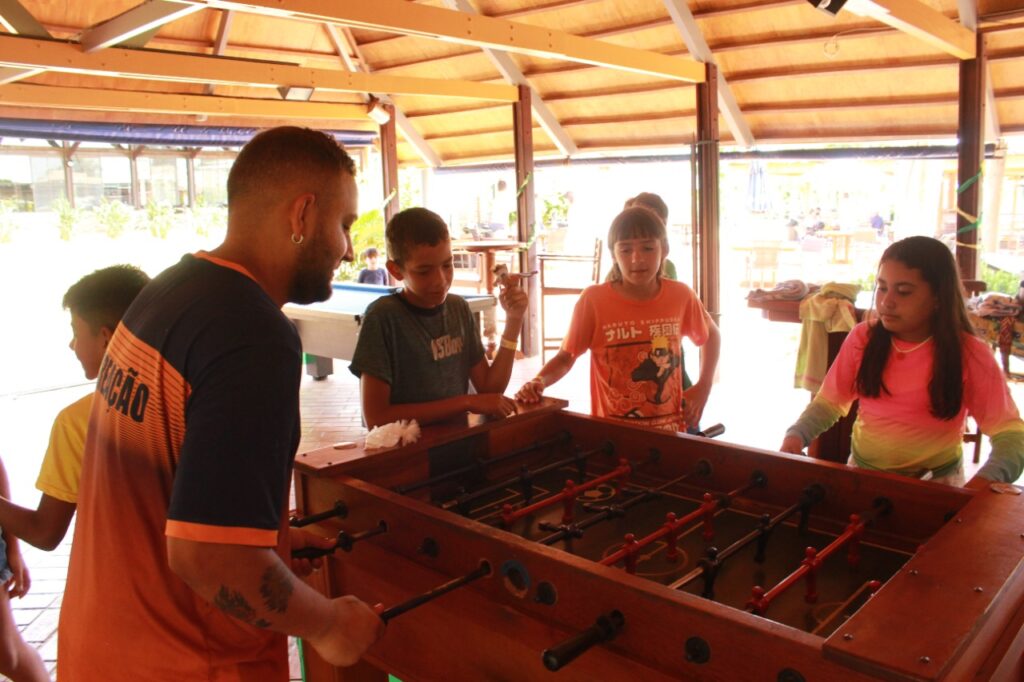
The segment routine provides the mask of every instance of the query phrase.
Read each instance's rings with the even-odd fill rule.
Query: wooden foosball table
[[[775,680],[1022,680],[1024,605],[1024,498],[1011,492],[970,491],[695,437],[654,432],[563,411],[555,400],[535,409],[502,421],[428,428],[414,445],[373,452],[327,448],[299,455],[296,464],[297,523],[338,538],[337,548],[310,582],[327,595],[351,594],[385,607],[386,632],[356,667],[335,670],[305,648],[307,680],[384,680],[388,672],[403,680]]]

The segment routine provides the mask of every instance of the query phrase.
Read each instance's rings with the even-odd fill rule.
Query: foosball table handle
[[[625,622],[623,614],[616,609],[598,617],[594,625],[577,635],[556,646],[546,650],[542,654],[542,660],[545,667],[551,671],[557,671],[594,646],[601,643],[614,639],[624,626]]]
[[[707,438],[714,438],[723,434],[726,430],[724,425],[720,423],[717,423],[698,432],[696,435]]]

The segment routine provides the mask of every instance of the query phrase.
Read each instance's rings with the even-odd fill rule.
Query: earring
[[[298,237],[293,233],[291,236],[291,240],[293,244],[298,245],[302,244],[304,240],[304,235],[298,235]]]

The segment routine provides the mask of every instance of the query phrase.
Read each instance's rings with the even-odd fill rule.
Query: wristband
[[[510,340],[506,338],[502,337],[500,341],[500,347],[503,348],[515,351],[518,347],[518,343],[514,340]]]
[[[531,382],[538,382],[541,384],[542,388],[546,388],[546,380],[540,375],[538,375],[531,379]]]

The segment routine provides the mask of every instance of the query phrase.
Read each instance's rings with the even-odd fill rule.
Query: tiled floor
[[[767,322],[743,306],[723,314],[723,359],[703,423],[725,422],[728,430],[722,439],[762,448],[776,448],[784,430],[808,400],[806,392],[790,388],[798,326]],[[13,396],[0,396],[0,453],[10,473],[14,499],[21,504],[34,505],[37,498],[33,485],[53,414],[90,388],[82,385],[73,388]],[[301,389],[303,428],[300,452],[343,440],[351,440],[365,432],[360,421],[358,384],[343,362],[335,362],[337,373],[322,382],[304,377]],[[38,649],[51,670],[56,664],[56,629],[72,532],[55,552],[43,552],[26,545],[23,550],[33,578],[31,594],[12,604],[16,620],[26,640]],[[583,360],[560,382],[549,389],[548,394],[569,400],[571,410],[589,412],[587,359]],[[541,365],[539,358],[517,361],[508,392],[513,393],[520,385],[535,374]],[[292,680],[302,679],[294,644],[292,643]],[[1010,384],[1019,405],[1024,405],[1024,384]],[[688,354],[686,361],[692,375],[696,372],[697,361]],[[969,464],[969,476],[975,469]],[[982,452],[987,454],[988,442]]]

